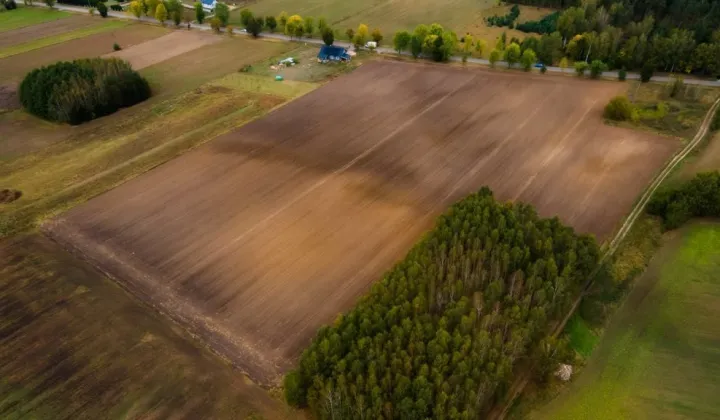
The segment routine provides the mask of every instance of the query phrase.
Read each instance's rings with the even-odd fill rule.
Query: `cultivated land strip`
[[[705,137],[708,133],[710,125],[720,105],[720,98],[714,102],[709,110],[695,136],[686,146],[671,159],[665,167],[653,180],[609,244],[599,262],[598,267],[602,265],[615,252],[634,224],[655,192],[669,175],[685,157],[689,155]],[[495,410],[488,415],[488,420],[503,419],[515,400],[520,394],[529,381],[531,374],[527,371],[510,388],[511,397],[499,412]],[[583,298],[592,286],[596,269],[594,274],[589,277],[580,295],[562,321],[555,329],[553,336],[557,336],[564,330],[565,326],[577,309]]]

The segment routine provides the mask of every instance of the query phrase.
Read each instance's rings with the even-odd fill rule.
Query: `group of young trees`
[[[488,188],[483,189],[457,203],[438,219],[435,228],[371,289],[350,312],[337,318],[332,326],[324,327],[301,357],[298,368],[285,377],[285,391],[288,402],[296,406],[308,406],[317,418],[371,418],[376,419],[479,418],[504,392],[519,361],[530,361],[538,375],[545,375],[554,370],[565,352],[557,350],[558,342],[550,336],[554,321],[563,315],[587,277],[598,265],[599,249],[593,237],[577,235],[556,219],[541,219],[530,205],[497,202]]]
[[[414,58],[425,56],[439,62],[447,61],[454,53],[458,45],[458,36],[453,32],[445,29],[436,22],[428,26],[421,24],[416,27],[412,33],[405,31],[398,31],[393,38],[394,48],[399,54],[408,49]]]
[[[529,22],[522,29],[538,29],[546,35],[539,39],[533,37],[543,50],[534,49],[546,64],[555,63],[558,57],[567,56],[572,60],[590,62],[598,59],[612,68],[622,68],[637,70],[648,67],[649,71],[690,72],[716,76],[720,75],[720,2],[715,0],[671,0],[660,2],[620,0],[591,0],[562,2],[550,0],[515,0],[516,3],[542,5],[559,3],[568,8],[555,16],[551,15],[539,22]]]
[[[27,74],[19,88],[20,102],[28,112],[45,119],[72,124],[77,124],[112,113],[121,108],[133,105],[148,98],[151,93],[148,82],[130,67],[128,62],[114,58],[110,59],[93,58],[76,60],[71,62],[60,62],[34,70]]]
[[[170,18],[177,27],[182,21],[184,17],[184,8],[180,0],[134,0],[129,5],[127,11],[138,19],[142,16],[154,17],[156,19],[163,25]]]
[[[716,171],[699,174],[689,181],[676,187],[664,189],[655,194],[648,204],[647,210],[649,214],[660,216],[663,220],[664,226],[668,229],[675,229],[694,217],[720,217],[720,173]]]

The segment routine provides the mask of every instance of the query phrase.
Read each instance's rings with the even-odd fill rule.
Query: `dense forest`
[[[537,374],[546,377],[556,366],[563,353],[550,334],[553,325],[565,311],[581,285],[598,263],[599,249],[593,237],[577,235],[556,219],[540,219],[532,206],[497,202],[488,188],[483,189],[459,202],[437,220],[436,226],[347,314],[338,318],[332,326],[322,328],[308,349],[302,354],[299,367],[284,378],[287,402],[297,406],[308,406],[317,418],[370,418],[374,419],[477,418],[502,396],[518,365],[534,366]]]
[[[511,2],[529,5],[565,8],[557,18],[554,29],[545,27],[545,32],[551,32],[540,39],[534,38],[538,48],[543,51],[534,50],[546,64],[556,63],[563,55],[575,60],[587,61],[600,60],[612,67],[634,70],[647,66],[659,71],[695,73],[720,77],[720,0],[621,0],[583,1],[535,0],[515,0]],[[525,22],[524,27],[535,25],[539,22]]]

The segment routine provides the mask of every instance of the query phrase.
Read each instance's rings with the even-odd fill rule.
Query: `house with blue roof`
[[[336,62],[343,61],[350,61],[351,57],[346,48],[333,45],[323,45],[320,50],[317,56],[319,61],[324,63],[332,61]]]
[[[204,10],[211,12],[213,12],[216,6],[217,2],[217,0],[201,0],[201,3]]]

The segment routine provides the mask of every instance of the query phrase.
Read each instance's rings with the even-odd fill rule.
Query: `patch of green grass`
[[[81,38],[127,26],[131,22],[120,20],[102,20],[102,22],[88,27],[67,32],[49,37],[42,38],[8,47],[0,50],[0,59],[23,53],[45,47],[69,41],[75,39]]]
[[[0,33],[11,30],[38,24],[57,20],[71,16],[71,13],[62,11],[36,7],[25,7],[19,6],[17,9],[0,13]]]
[[[638,419],[677,418],[714,419],[720,417],[720,337],[720,263],[720,224],[696,223],[676,233],[676,237],[659,251],[647,271],[637,282],[624,304],[618,311],[581,376],[558,398],[541,410],[533,414],[530,418],[567,419]]]
[[[565,328],[565,334],[567,334],[570,340],[570,344],[573,349],[584,358],[589,357],[599,340],[598,336],[593,332],[582,318],[576,314],[568,322]]]
[[[246,74],[242,73],[234,73],[212,83],[213,85],[227,87],[253,93],[274,95],[290,99],[300,96],[313,90],[318,86],[316,84],[291,80],[277,81],[272,77]]]

